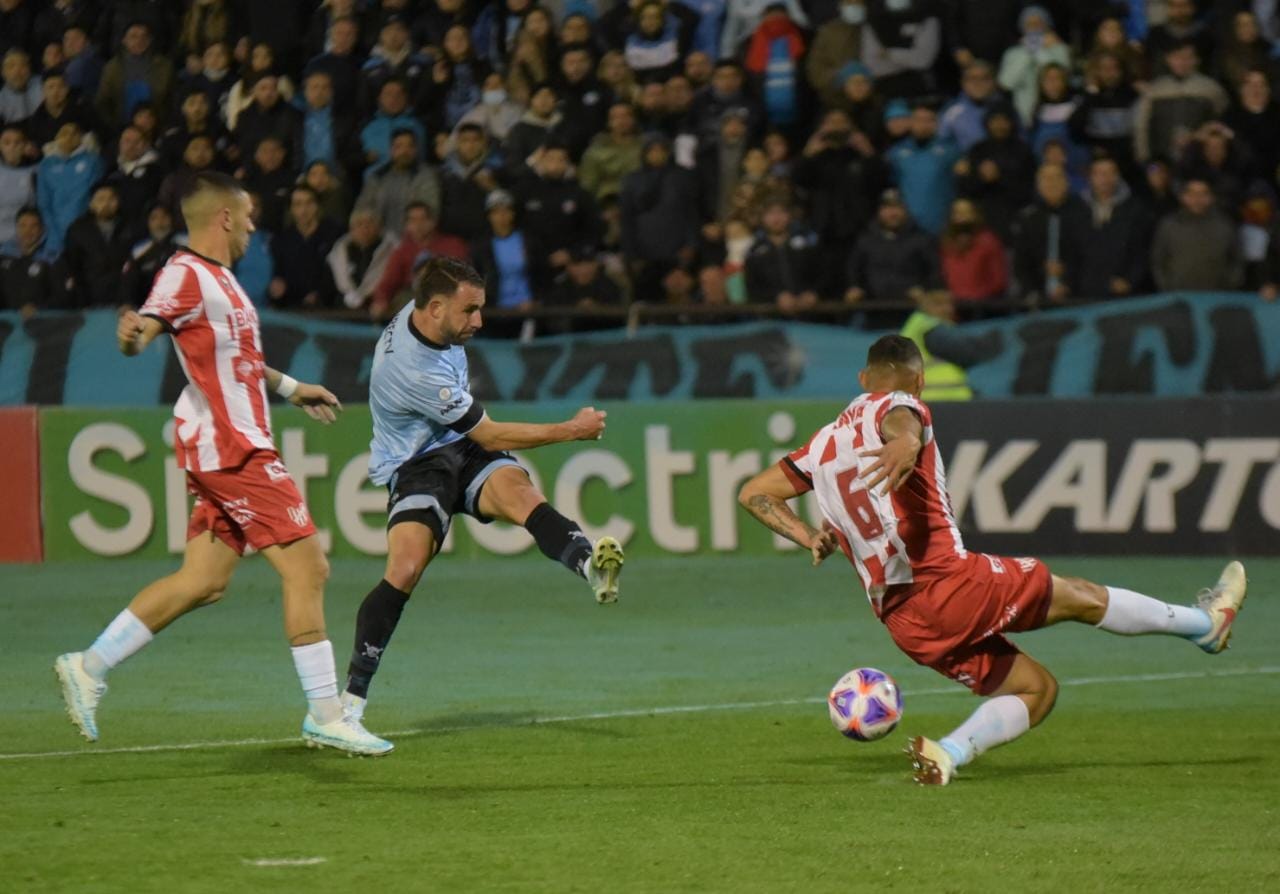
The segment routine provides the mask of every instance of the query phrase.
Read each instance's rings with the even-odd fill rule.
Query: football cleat
[[[344,691],[341,695],[340,699],[345,717],[352,719],[358,722],[362,722],[367,703],[367,699],[358,696],[348,691]]]
[[[334,748],[345,752],[350,756],[379,756],[391,752],[395,746],[390,742],[380,738],[367,731],[359,721],[345,714],[340,718],[328,724],[320,724],[308,713],[304,720],[302,728],[302,737],[308,748]]]
[[[956,769],[953,757],[937,742],[921,735],[908,740],[908,745],[905,751],[911,758],[913,767],[913,778],[919,785],[947,785],[955,775]]]
[[[95,678],[85,671],[83,665],[83,652],[61,654],[55,661],[54,670],[60,682],[67,713],[84,738],[91,742],[97,741],[99,736],[95,717],[97,708],[107,689],[107,684]]]
[[[1243,565],[1236,560],[1226,565],[1217,583],[1212,589],[1201,591],[1198,598],[1198,605],[1209,615],[1211,626],[1209,632],[1193,641],[1209,654],[1216,654],[1227,648],[1234,622],[1240,611],[1247,593],[1247,580]]]
[[[595,543],[587,570],[587,579],[594,592],[597,603],[604,604],[616,602],[618,598],[618,579],[625,559],[622,547],[616,537],[604,536]]]

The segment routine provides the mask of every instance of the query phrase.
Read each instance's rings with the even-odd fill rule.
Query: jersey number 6
[[[858,478],[859,472],[855,466],[837,474],[836,482],[846,510],[862,538],[866,541],[874,540],[884,533],[883,527],[871,501],[870,495]]]

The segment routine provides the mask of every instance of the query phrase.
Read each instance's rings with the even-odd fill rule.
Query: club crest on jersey
[[[451,390],[447,387],[441,387],[438,393],[439,398],[443,401],[447,401],[451,398],[452,394]]]

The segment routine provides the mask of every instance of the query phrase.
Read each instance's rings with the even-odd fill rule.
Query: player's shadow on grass
[[[309,749],[300,740],[296,745],[291,743],[239,749],[227,753],[223,773],[248,775],[253,774],[269,776],[275,779],[292,776],[327,785],[340,785],[356,781],[352,774],[355,767],[345,754],[333,749]],[[368,760],[381,760],[384,758],[368,758]]]
[[[576,721],[564,720],[555,720],[549,712],[512,711],[508,712],[468,712],[428,718],[415,725],[415,735],[427,737],[460,734],[472,731],[502,728],[525,729],[557,729],[611,738],[626,738],[630,736],[608,727],[605,723],[585,719]]]
[[[1051,775],[1069,772],[1084,772],[1096,769],[1110,770],[1119,769],[1154,769],[1241,766],[1257,764],[1264,762],[1263,756],[1251,755],[1211,758],[1176,760],[1155,760],[1137,757],[1131,759],[1121,758],[1074,762],[998,766],[994,764],[974,769],[974,775],[985,770],[987,775],[996,775],[1004,777]],[[970,771],[966,768],[962,772],[968,775]]]

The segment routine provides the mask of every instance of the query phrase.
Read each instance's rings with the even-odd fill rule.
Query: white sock
[[[1109,602],[1103,618],[1097,625],[1100,629],[1123,635],[1133,635],[1157,633],[1189,637],[1199,637],[1208,633],[1212,625],[1207,612],[1198,607],[1171,605],[1136,592],[1120,588],[1107,587]]]
[[[324,640],[312,644],[290,647],[296,670],[308,702],[312,717],[321,724],[331,723],[342,716],[342,707],[339,699],[334,655],[330,641]]]
[[[1029,711],[1024,701],[1016,695],[1002,695],[987,700],[963,723],[939,743],[953,758],[957,766],[963,766],[985,751],[1015,739],[1030,729]]]
[[[130,610],[126,609],[118,614],[83,655],[83,664],[87,673],[98,680],[104,680],[108,670],[117,666],[150,642],[155,635]]]

